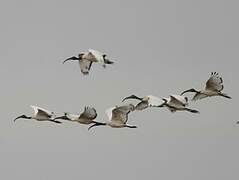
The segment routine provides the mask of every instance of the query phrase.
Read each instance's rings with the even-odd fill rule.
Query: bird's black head
[[[188,102],[188,97],[185,97],[186,102]]]
[[[103,59],[106,59],[106,56],[108,55],[104,54],[102,55]]]
[[[78,60],[81,60],[84,54],[85,53],[82,53],[78,54]]]

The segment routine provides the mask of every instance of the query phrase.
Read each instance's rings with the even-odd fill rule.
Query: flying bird
[[[149,107],[159,107],[164,101],[160,98],[156,97],[152,95],[148,95],[144,97],[139,97],[135,95],[130,95],[132,96],[129,96],[123,99],[122,102],[123,102],[128,99],[136,99],[140,101],[135,107],[135,110],[143,110]]]
[[[231,99],[231,97],[221,91],[224,89],[223,83],[223,79],[219,75],[217,72],[212,72],[210,78],[207,80],[205,89],[199,91],[194,89],[194,88],[187,90],[181,93],[181,95],[182,95],[188,92],[192,92],[195,93],[194,97],[191,99],[194,101],[208,97],[217,96],[221,96],[226,98]]]
[[[130,128],[137,128],[137,126],[133,126],[129,125],[126,124],[128,120],[128,114],[133,111],[135,110],[135,108],[133,104],[128,104],[130,105],[117,106],[110,108],[106,110],[106,113],[109,119],[109,121],[104,123],[99,123],[97,122],[89,127],[88,130],[96,126],[109,126],[113,128],[121,128],[125,127]]]
[[[163,98],[164,103],[163,104],[158,106],[159,107],[164,107],[164,106],[168,108],[171,112],[182,111],[187,111],[193,113],[199,113],[199,111],[193,109],[187,108],[188,104],[188,98],[180,95],[170,95],[169,98]]]
[[[17,119],[23,118],[21,119],[33,119],[39,121],[48,121],[56,123],[61,123],[60,121],[54,120],[55,115],[54,112],[49,111],[39,107],[35,106],[31,106],[32,109],[33,107],[34,112],[35,113],[31,116],[22,115],[14,119],[14,123]]]
[[[68,121],[77,122],[82,124],[86,124],[87,125],[93,123],[99,123],[100,125],[100,122],[97,122],[93,120],[97,117],[97,113],[95,108],[86,106],[84,109],[84,110],[81,114],[77,115],[66,113],[65,112],[64,116],[56,117],[55,120],[58,119],[66,120]]]
[[[92,63],[98,63],[96,62],[102,63],[103,67],[106,67],[106,64],[113,64],[114,62],[107,59],[107,55],[96,50],[90,49],[89,48],[88,52],[83,52],[78,55],[78,57],[74,56],[71,57],[63,61],[63,64],[68,61],[78,61],[80,66],[81,72],[85,75],[89,74],[90,68],[91,70]]]

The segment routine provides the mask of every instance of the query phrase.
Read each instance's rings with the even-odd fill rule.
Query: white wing
[[[72,114],[66,113],[66,117],[72,120],[77,120],[78,119],[80,115]]]
[[[112,107],[106,110],[105,112],[107,115],[110,121],[112,118],[112,112],[116,107],[117,106],[113,107]]]
[[[123,105],[125,106],[120,106],[113,109],[112,112],[112,120],[110,120],[118,123],[122,123],[125,124],[127,122],[128,118],[128,114],[132,111],[130,106],[128,105]]]
[[[53,116],[54,114],[54,113],[48,110],[44,109],[43,108],[31,105],[31,109],[32,107],[34,111],[34,115],[37,116],[48,117],[49,118]]]
[[[172,95],[171,94],[168,102],[168,105],[176,108],[180,108],[185,106],[185,104]]]
[[[211,73],[211,76],[206,83],[206,88],[207,90],[218,91],[222,91],[223,89],[223,81],[221,77],[220,77],[218,73],[214,72],[215,73]]]
[[[96,50],[90,49],[88,51],[93,54],[98,61],[102,63],[104,63],[104,59],[103,56],[104,54]]]
[[[97,117],[97,113],[95,108],[86,106],[83,113],[81,113],[80,118],[91,119],[93,120],[94,119]]]
[[[148,95],[149,99],[148,102],[149,106],[158,106],[164,103],[164,102],[161,98],[155,97],[157,96]]]
[[[89,74],[90,69],[93,62],[86,59],[83,59],[79,61],[80,68],[82,73],[85,75]]]
[[[209,96],[201,93],[196,93],[192,99],[192,101],[194,101],[202,99],[207,97]]]
[[[188,98],[184,96],[178,95],[170,95],[172,96],[185,105],[188,105]]]

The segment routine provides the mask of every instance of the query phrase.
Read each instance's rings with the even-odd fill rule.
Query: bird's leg
[[[187,111],[193,113],[201,113],[197,110],[187,108],[184,109]]]
[[[130,128],[137,128],[137,126],[125,125],[125,127]]]
[[[226,98],[231,99],[231,97],[224,93],[220,92],[217,94],[220,94],[218,95]]]
[[[48,120],[51,122],[58,123],[56,124],[61,124],[62,122],[55,120]]]

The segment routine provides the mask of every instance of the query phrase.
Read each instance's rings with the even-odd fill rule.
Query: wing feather
[[[45,117],[50,118],[54,115],[54,113],[48,110],[44,109],[43,108],[31,105],[31,107],[32,107],[34,111],[34,115],[37,116]]]
[[[210,74],[212,75],[211,76],[206,83],[206,88],[204,89],[215,91],[219,91],[219,92],[223,90],[224,86],[223,85],[223,81],[222,77],[220,77],[218,73],[214,72]]]
[[[103,58],[104,54],[96,50],[90,49],[88,50],[99,62],[104,63],[104,56]]]
[[[86,59],[83,59],[79,61],[80,68],[82,73],[85,75],[89,74],[89,72],[93,62]]]
[[[97,113],[95,108],[91,107],[85,107],[84,111],[85,112],[81,113],[80,118],[93,120],[94,119],[97,117]]]

